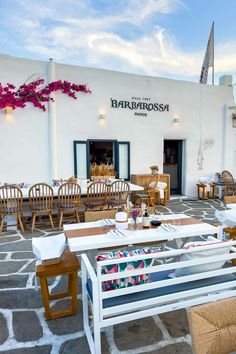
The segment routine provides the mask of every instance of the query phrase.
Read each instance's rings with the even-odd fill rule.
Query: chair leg
[[[1,234],[3,230],[4,221],[4,217],[2,214],[1,219],[0,232]]]
[[[77,209],[76,211],[75,209],[75,217],[78,223],[80,223],[80,219],[78,213]]]
[[[32,233],[33,233],[35,226],[36,215],[34,211],[32,214],[32,228],[31,229]]]
[[[53,230],[55,229],[54,226],[54,225],[52,217],[50,210],[48,213],[51,225]]]
[[[63,218],[63,212],[64,211],[60,210],[59,215],[59,228],[58,226],[59,230],[60,230]]]
[[[21,217],[21,216],[20,212],[18,215],[17,213],[17,217],[20,227],[20,228],[23,233],[24,229],[24,228]]]

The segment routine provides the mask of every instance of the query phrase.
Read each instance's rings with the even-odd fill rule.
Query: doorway
[[[89,145],[90,163],[95,163],[98,165],[105,164],[114,165],[115,163],[114,144],[114,142],[110,141],[89,141]]]
[[[163,173],[171,175],[170,176],[170,194],[173,195],[181,195],[182,193],[182,175],[183,153],[183,140],[164,140],[164,145],[163,168]]]

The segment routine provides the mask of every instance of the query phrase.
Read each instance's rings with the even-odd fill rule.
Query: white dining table
[[[161,227],[150,229],[132,230],[122,231],[125,236],[119,238],[110,232],[106,233],[106,223],[102,220],[94,222],[72,224],[63,225],[65,235],[70,234],[66,231],[75,230],[79,230],[89,228],[104,227],[104,234],[95,235],[91,236],[67,237],[67,242],[71,252],[77,252],[114,247],[118,246],[133,245],[137,244],[176,240],[178,248],[182,245],[184,239],[201,235],[207,235],[218,234],[218,228],[209,224],[202,222],[197,224],[181,225],[174,225],[175,231],[166,231]],[[160,220],[168,220],[189,218],[189,216],[182,214],[175,214],[175,216],[171,215],[161,215]]]
[[[145,188],[144,187],[128,182],[130,188],[130,192],[141,191]],[[87,194],[87,189],[89,185],[90,184],[82,184],[81,187],[81,196],[86,196]],[[23,194],[23,199],[28,199],[29,189],[31,188],[21,188],[21,190]],[[58,192],[59,186],[55,186],[57,187],[52,187],[53,189],[54,196],[58,196]]]

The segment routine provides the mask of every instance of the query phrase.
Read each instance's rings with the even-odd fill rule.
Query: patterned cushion
[[[113,289],[128,287],[130,286],[143,284],[149,282],[149,274],[139,275],[135,276],[122,278],[103,282],[102,286],[104,291],[115,290]],[[102,274],[107,274],[143,268],[152,266],[154,262],[153,258],[142,260],[109,265],[102,267]],[[112,252],[105,254],[100,255],[97,257],[97,261],[109,260],[112,259],[123,258],[132,256],[150,254],[156,253],[160,251],[160,248],[144,248],[130,251],[118,252]]]

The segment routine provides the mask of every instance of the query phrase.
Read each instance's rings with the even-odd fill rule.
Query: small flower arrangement
[[[138,218],[137,217],[139,216],[139,210],[137,209],[132,209],[131,212],[131,216],[134,220]]]
[[[157,170],[158,172],[159,168],[157,165],[154,165],[149,167],[151,168],[149,169],[153,170]]]
[[[152,174],[156,174],[159,170],[159,167],[156,165],[152,165],[154,166],[150,166],[151,172]]]
[[[30,82],[26,83],[30,78],[23,84],[18,89],[13,85],[8,83],[4,87],[0,82],[0,109],[4,109],[7,107],[14,109],[19,108],[24,108],[26,105],[26,103],[32,103],[36,107],[46,112],[45,102],[54,101],[54,99],[49,95],[53,92],[60,91],[65,94],[74,99],[78,99],[75,94],[77,92],[91,93],[90,89],[85,85],[77,84],[66,81],[59,80],[46,84],[44,79],[37,78]]]

